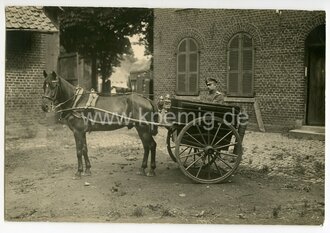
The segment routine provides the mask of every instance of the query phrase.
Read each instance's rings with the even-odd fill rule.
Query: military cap
[[[218,83],[216,79],[212,78],[208,78],[207,80],[206,78],[206,84],[207,84],[211,82]]]

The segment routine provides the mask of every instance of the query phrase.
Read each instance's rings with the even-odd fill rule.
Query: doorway
[[[325,126],[325,25],[321,25],[314,29],[309,35],[306,40],[306,55],[307,65],[306,63],[307,71],[307,94],[306,103],[307,101],[306,110],[306,124],[314,126]]]

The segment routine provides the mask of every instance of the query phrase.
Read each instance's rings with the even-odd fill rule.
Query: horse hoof
[[[152,170],[153,171],[149,171],[147,174],[148,177],[154,177],[156,175],[154,171]]]
[[[77,172],[74,177],[73,179],[75,180],[80,179],[81,179],[81,172]]]
[[[147,175],[149,177],[151,177],[156,176],[155,172],[148,172]]]
[[[75,180],[79,180],[83,177],[75,175],[72,179]]]
[[[144,169],[141,168],[136,174],[139,175],[145,176],[146,174],[144,170]]]
[[[86,170],[84,173],[85,176],[91,176],[92,175],[90,170]]]

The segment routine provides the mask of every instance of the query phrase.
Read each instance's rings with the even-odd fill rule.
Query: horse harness
[[[77,105],[81,99],[81,98],[84,94],[84,89],[81,87],[77,87],[75,93],[73,97],[69,99],[62,103],[58,104],[55,108],[55,110],[62,105],[71,100],[75,101],[74,102],[71,108],[67,109],[63,109],[58,111],[60,114],[59,120],[66,119],[70,114],[70,113],[76,117],[81,118],[82,118],[81,113],[80,115],[79,111],[75,110],[77,107]],[[93,88],[89,94],[89,97],[84,107],[86,109],[90,108],[91,107],[95,107],[99,96],[94,90]]]
[[[141,122],[138,120],[132,119],[129,117],[122,116],[118,114],[103,110],[96,107],[97,101],[99,97],[99,94],[93,90],[92,88],[90,92],[86,92],[84,93],[85,90],[81,87],[76,87],[76,89],[75,93],[72,97],[65,101],[56,105],[54,108],[55,112],[60,113],[59,118],[60,121],[67,118],[71,115],[72,115],[78,118],[84,118],[83,114],[80,113],[85,110],[92,111],[101,111],[117,116],[124,118],[128,118],[134,122]],[[55,80],[51,82],[57,83],[55,87],[56,87],[56,90],[53,96],[54,97],[44,96],[42,97],[50,100],[55,104],[56,99],[58,94],[59,87],[58,80]],[[89,96],[85,106],[78,106],[78,104],[81,99],[85,94],[89,94]],[[58,108],[63,105],[69,101],[73,101],[73,105],[69,108],[63,109],[57,111]],[[87,130],[90,129],[88,123]],[[157,125],[160,123],[154,123],[153,124]],[[147,123],[151,124],[152,123],[146,122]]]

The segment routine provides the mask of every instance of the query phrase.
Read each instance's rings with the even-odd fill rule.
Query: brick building
[[[21,134],[27,133],[21,130],[31,130],[35,124],[45,117],[41,109],[41,102],[43,79],[43,70],[56,70],[59,47],[59,43],[58,30],[49,18],[45,14],[42,7],[26,7],[9,6],[5,8],[6,18],[6,49],[5,94],[5,115],[6,133]]]
[[[284,129],[292,128],[298,125],[324,125],[325,105],[325,11],[262,10],[202,9],[155,9],[154,34],[154,90],[156,97],[168,93],[178,98],[203,99],[206,93],[205,79],[209,77],[217,78],[219,89],[226,93],[226,101],[231,104],[241,105],[249,113],[251,125],[257,125],[260,119],[256,117],[256,107],[258,107],[261,119],[266,129]]]
[[[148,98],[153,99],[153,76],[150,68],[151,62],[150,58],[149,60],[143,60],[135,62],[132,66],[131,69],[129,77],[130,89],[134,92],[136,92]]]

